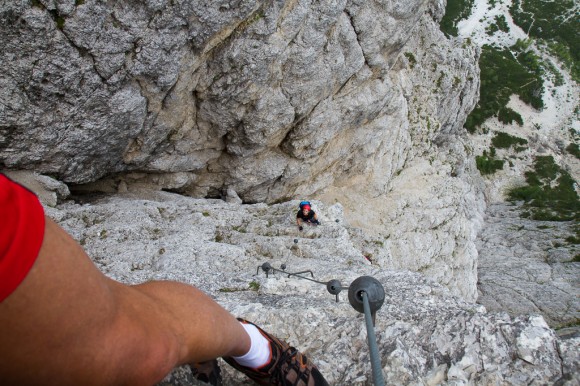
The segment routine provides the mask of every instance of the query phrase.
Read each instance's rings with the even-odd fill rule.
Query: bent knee
[[[155,347],[150,346],[147,353],[140,364],[139,362],[133,371],[130,371],[131,375],[129,378],[135,379],[135,385],[153,385],[159,382],[170,373],[177,364],[177,356],[175,350],[169,347],[166,342],[159,342],[159,344]]]
[[[105,359],[109,368],[109,375],[112,381],[111,384],[134,385],[154,385],[163,379],[178,363],[178,352],[176,346],[173,344],[172,339],[164,338],[162,334],[144,334],[141,332],[133,330],[134,331],[126,331],[125,336],[121,338],[116,338],[111,342],[107,344],[108,348],[105,352]]]

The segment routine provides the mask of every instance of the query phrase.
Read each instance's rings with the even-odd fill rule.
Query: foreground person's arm
[[[146,385],[158,382],[177,365],[224,356],[243,355],[250,347],[249,337],[233,316],[196,288],[176,282],[152,282],[134,286],[127,286],[107,278],[94,265],[80,246],[57,224],[46,217],[44,238],[36,261],[24,280],[13,293],[0,303],[0,379],[3,385],[49,384],[68,385]]]

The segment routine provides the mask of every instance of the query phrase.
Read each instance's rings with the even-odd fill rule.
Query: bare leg
[[[221,356],[242,355],[250,349],[249,337],[233,316],[200,291],[190,286],[173,282],[153,282],[128,287],[104,276],[94,265],[79,245],[55,223],[47,218],[44,240],[36,262],[26,278],[16,290],[0,304],[0,378],[3,384],[84,385],[140,385],[153,384],[161,379],[175,366],[186,363],[205,360]]]

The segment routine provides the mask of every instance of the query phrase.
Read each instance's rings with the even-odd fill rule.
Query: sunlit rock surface
[[[68,202],[53,208],[47,207],[47,212],[83,245],[97,266],[109,276],[126,283],[137,283],[148,280],[176,280],[192,284],[202,289],[235,315],[249,319],[301,349],[314,360],[332,385],[373,385],[364,317],[349,304],[346,291],[340,292],[338,303],[324,285],[275,272],[268,275],[259,267],[266,262],[279,269],[285,264],[287,272],[312,271],[316,280],[325,282],[336,278],[345,287],[364,274],[376,278],[385,288],[385,302],[376,315],[376,335],[386,384],[414,385],[423,384],[457,385],[524,384],[577,384],[579,356],[577,348],[579,337],[558,338],[541,316],[510,317],[505,313],[488,313],[483,306],[467,303],[444,287],[418,273],[380,268],[365,258],[377,247],[373,239],[350,227],[339,202],[329,206],[317,201],[312,202],[323,224],[299,232],[294,223],[298,200],[269,206],[265,204],[244,205],[216,200],[195,199],[167,193],[141,191],[77,202]],[[161,385],[181,385],[196,384],[185,366],[176,370],[163,381]],[[225,385],[247,384],[243,377],[222,363]]]
[[[305,1],[173,1],[121,2],[40,0],[3,2],[0,6],[0,65],[5,70],[0,79],[0,168],[17,171],[27,170],[53,177],[76,191],[130,192],[143,187],[174,191],[198,198],[237,197],[246,203],[273,202],[304,198],[341,203],[350,222],[375,237],[376,244],[385,246],[373,256],[381,268],[406,268],[426,274],[467,300],[476,300],[476,249],[473,242],[481,226],[484,204],[470,146],[461,126],[477,100],[479,83],[478,48],[460,39],[448,40],[437,25],[444,12],[443,2],[422,0],[386,2],[348,1],[317,2]]]

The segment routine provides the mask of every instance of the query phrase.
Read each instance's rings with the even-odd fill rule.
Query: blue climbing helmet
[[[308,201],[301,201],[299,205],[299,209],[302,210],[304,206],[308,206],[310,207],[312,206],[310,202]]]

